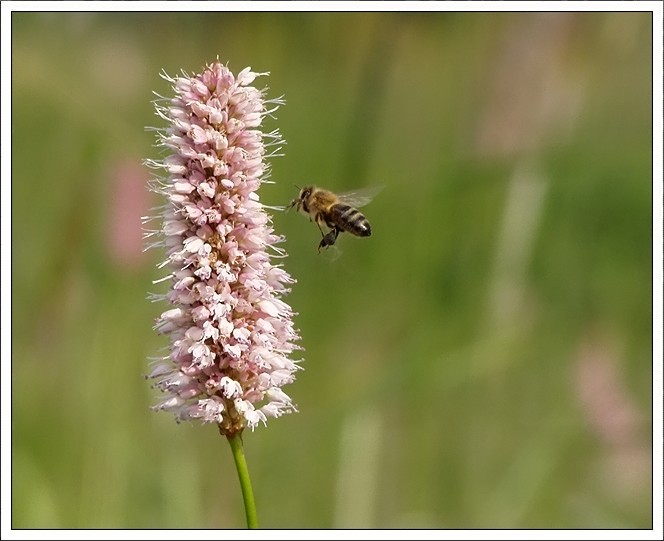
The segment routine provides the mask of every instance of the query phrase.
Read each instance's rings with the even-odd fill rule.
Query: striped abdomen
[[[355,208],[343,203],[334,204],[329,210],[328,215],[328,225],[331,227],[336,227],[341,230],[357,236],[364,237],[371,235],[371,227],[365,216]]]

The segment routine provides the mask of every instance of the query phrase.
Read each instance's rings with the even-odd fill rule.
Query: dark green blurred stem
[[[347,146],[344,153],[345,182],[361,183],[365,182],[369,161],[376,139],[376,132],[380,130],[380,122],[383,104],[395,53],[401,33],[408,20],[403,14],[387,14],[383,24],[375,24],[373,30],[373,37],[365,53],[362,68],[359,73],[355,95],[356,99],[350,110],[349,123],[345,140]]]
[[[258,529],[258,521],[253,492],[243,448],[243,444],[240,431],[232,436],[227,436],[229,442],[232,450],[234,459],[240,482],[245,508],[247,525],[249,529]]]

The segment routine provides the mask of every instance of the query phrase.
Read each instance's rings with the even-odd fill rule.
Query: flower
[[[177,420],[197,419],[205,423],[216,423],[223,435],[232,436],[249,426],[252,430],[267,419],[297,410],[281,386],[293,382],[299,362],[290,358],[299,337],[293,325],[291,307],[281,299],[294,281],[273,259],[286,254],[276,246],[284,238],[274,233],[266,206],[259,201],[258,188],[269,176],[269,167],[263,159],[276,155],[278,149],[266,156],[266,147],[281,144],[279,131],[265,133],[260,129],[264,117],[271,114],[283,101],[264,99],[264,92],[250,85],[259,74],[246,67],[235,77],[227,67],[215,61],[196,76],[162,77],[173,84],[174,99],[161,98],[155,102],[157,115],[169,122],[167,129],[158,131],[158,141],[169,153],[162,162],[146,160],[147,166],[167,171],[167,176],[154,178],[149,187],[166,198],[166,204],[161,209],[161,229],[146,233],[161,239],[150,246],[166,248],[166,259],[160,266],[171,270],[163,280],[170,280],[170,290],[164,295],[152,295],[153,300],[165,299],[173,306],[156,319],[155,330],[170,337],[169,355],[157,358],[149,378],[155,380],[155,387],[168,395],[152,409],[173,411]]]

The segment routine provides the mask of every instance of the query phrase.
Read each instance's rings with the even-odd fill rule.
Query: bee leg
[[[339,233],[339,229],[335,227],[326,234],[323,237],[318,246],[318,253],[323,248],[334,245],[335,242]]]
[[[315,216],[315,222],[319,229],[319,230],[324,239],[326,235],[320,223],[324,223],[324,221],[321,214],[319,214]],[[309,221],[312,221],[311,217]],[[320,246],[319,244],[319,248],[320,250]]]

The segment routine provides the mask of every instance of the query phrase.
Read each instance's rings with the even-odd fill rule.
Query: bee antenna
[[[301,188],[295,184],[293,185],[299,190],[301,190]]]

